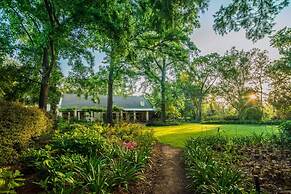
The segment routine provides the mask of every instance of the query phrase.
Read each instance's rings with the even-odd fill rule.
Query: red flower
[[[135,142],[131,141],[129,142],[123,142],[123,146],[128,149],[130,150],[134,149],[137,145]]]

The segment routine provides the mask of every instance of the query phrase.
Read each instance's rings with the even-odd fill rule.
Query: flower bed
[[[154,142],[153,135],[151,131],[139,125],[118,125],[114,127],[106,127],[93,124],[87,125],[74,124],[70,125],[62,125],[63,127],[53,135],[52,142],[42,148],[36,148],[27,150],[22,156],[22,161],[27,171],[36,173],[37,184],[44,190],[50,193],[92,193],[108,193],[112,192],[117,188],[122,188],[127,189],[129,183],[141,178],[141,173],[148,161]]]
[[[186,173],[191,182],[190,189],[195,193],[247,193],[259,191],[265,193],[275,193],[287,191],[291,190],[291,160],[291,152],[287,142],[282,140],[280,136],[275,136],[269,137],[261,135],[237,138],[229,138],[218,136],[193,138],[188,140],[185,149],[185,157]]]

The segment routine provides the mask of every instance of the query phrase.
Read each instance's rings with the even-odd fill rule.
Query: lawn
[[[216,134],[224,135],[229,137],[242,136],[249,136],[255,134],[259,134],[266,133],[270,134],[279,132],[276,126],[258,125],[236,124],[226,124],[220,125],[208,124],[186,123],[188,124],[183,124],[176,126],[150,127],[154,129],[155,136],[157,137],[160,142],[171,145],[175,147],[180,147],[180,148],[184,147],[185,140],[191,137],[195,136],[218,135]],[[217,131],[219,127],[219,132]]]

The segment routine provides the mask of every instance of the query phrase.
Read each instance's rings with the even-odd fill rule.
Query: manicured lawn
[[[232,124],[224,124],[222,125],[206,124],[188,123],[186,124],[182,124],[178,126],[153,127],[155,134],[159,141],[166,144],[169,144],[175,147],[183,147],[186,140],[191,137],[195,136],[216,135],[218,134],[218,127],[219,129],[219,134],[224,135],[229,137],[242,136],[249,136],[255,134],[259,134],[266,133],[270,134],[279,132],[275,126],[260,125]]]

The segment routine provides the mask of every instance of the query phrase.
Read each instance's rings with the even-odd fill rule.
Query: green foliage
[[[176,121],[168,121],[164,122],[160,121],[154,121],[147,123],[146,126],[173,126],[180,125],[180,123]]]
[[[269,64],[268,56],[265,51],[262,51],[258,49],[253,49],[247,52],[242,50],[240,51],[234,48],[228,51],[224,57],[224,66],[220,70],[222,76],[218,84],[218,92],[219,96],[226,100],[228,104],[235,109],[237,114],[240,119],[243,119],[243,115],[246,110],[251,107],[258,106],[262,107],[263,101],[263,84],[266,83],[266,70]]]
[[[275,34],[271,39],[272,45],[278,49],[280,54],[280,58],[278,60],[274,61],[272,65],[268,69],[268,75],[271,79],[270,78],[271,84],[271,90],[269,94],[268,99],[269,103],[275,108],[276,112],[276,116],[282,119],[291,119],[291,97],[290,93],[291,89],[291,77],[290,79],[291,71],[290,67],[291,63],[291,28],[286,27]]]
[[[14,161],[18,158],[19,153],[28,147],[29,143],[33,138],[37,137],[50,130],[52,126],[51,120],[47,116],[44,112],[37,108],[33,107],[26,107],[22,104],[9,102],[5,101],[0,101],[0,144],[1,142],[0,151],[0,164],[5,164],[10,163]]]
[[[263,121],[249,120],[229,120],[220,119],[216,120],[207,120],[200,122],[203,124],[250,124],[267,125],[278,125],[282,123],[284,121],[282,120],[267,120]]]
[[[191,181],[190,186],[191,190],[195,193],[254,193],[255,185],[253,178],[255,176],[259,176],[261,180],[260,184],[262,192],[266,192],[275,191],[274,188],[270,187],[271,183],[275,185],[280,183],[270,179],[269,174],[273,172],[275,177],[281,177],[285,170],[285,167],[279,168],[275,167],[274,163],[280,162],[281,164],[288,161],[279,157],[279,156],[285,143],[278,135],[267,135],[263,134],[255,134],[252,136],[244,137],[228,138],[221,136],[215,136],[192,138],[187,141],[184,152],[185,156],[186,174]],[[268,169],[268,173],[265,171],[256,171],[259,167],[258,166]],[[266,158],[266,162],[262,162],[262,158]],[[289,180],[288,175],[285,180]],[[271,162],[267,160],[273,160]]]
[[[25,179],[21,177],[23,176],[20,171],[16,170],[15,171],[8,168],[0,168],[0,193],[16,193],[14,189],[18,187],[23,186],[24,184]]]
[[[225,137],[217,137],[212,137],[191,139],[187,141],[184,155],[185,159],[186,171],[187,176],[191,181],[190,185],[191,189],[197,193],[243,193],[244,191],[243,187],[244,182],[243,178],[243,174],[239,171],[229,166],[229,161],[223,163],[215,159],[215,154],[214,150],[222,150],[227,148],[225,146],[228,141]]]
[[[195,58],[192,62],[186,65],[183,64],[182,66],[178,68],[179,74],[178,81],[182,90],[183,94],[189,101],[191,108],[189,111],[192,111],[195,120],[200,122],[202,115],[202,105],[206,97],[212,92],[213,88],[218,80],[220,76],[220,72],[219,71],[222,67],[222,58],[216,53],[212,53],[207,55]]]
[[[281,131],[284,137],[285,136],[287,139],[287,141],[291,142],[291,120],[290,120],[283,122],[279,127],[279,128]]]
[[[272,29],[275,24],[274,20],[276,15],[278,15],[282,9],[288,6],[289,2],[288,0],[265,0],[261,1],[245,0],[233,0],[229,5],[225,6],[221,6],[220,10],[215,14],[214,28],[216,32],[223,35],[229,32],[234,31],[238,31],[242,29],[246,30],[246,37],[251,40],[256,41],[262,38],[266,35],[272,33]]]
[[[112,192],[115,188],[119,186],[127,188],[129,182],[136,180],[140,177],[139,173],[145,166],[149,158],[154,140],[152,132],[139,125],[121,124],[114,127],[110,127],[93,124],[75,124],[67,125],[61,124],[62,127],[54,136],[51,143],[44,148],[40,149],[31,149],[23,154],[22,159],[25,164],[35,169],[41,173],[41,180],[38,184],[47,191],[55,193],[68,193],[84,191],[88,192],[105,193]]]
[[[250,107],[246,108],[242,114],[242,119],[245,120],[251,120],[260,121],[262,118],[263,114],[260,108],[256,107],[252,106],[254,107]]]

